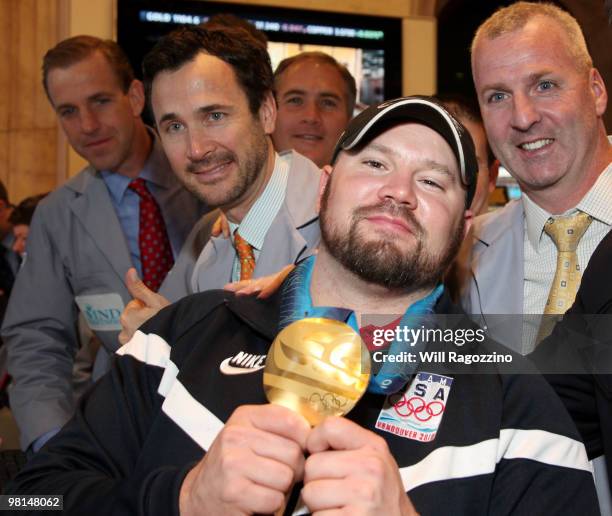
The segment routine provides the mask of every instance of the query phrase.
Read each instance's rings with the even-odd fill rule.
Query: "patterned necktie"
[[[564,314],[573,304],[581,279],[580,267],[576,250],[579,242],[592,221],[591,217],[583,212],[579,212],[572,216],[554,219],[550,218],[545,225],[544,230],[553,240],[558,250],[557,264],[554,278],[544,310],[544,315]],[[544,317],[538,335],[538,342],[549,334],[557,318],[551,317]]]
[[[159,206],[147,188],[144,179],[138,178],[130,182],[129,188],[137,193],[140,197],[139,220],[139,244],[142,272],[142,281],[152,290],[157,292],[160,286],[174,262],[172,251],[165,225]]]
[[[255,258],[252,246],[237,233],[239,232],[234,232],[234,244],[240,263],[240,280],[246,280],[251,279],[255,268]]]

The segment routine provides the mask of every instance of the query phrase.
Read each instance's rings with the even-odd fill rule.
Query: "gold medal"
[[[367,389],[370,376],[370,355],[359,334],[346,324],[335,320],[323,318],[307,318],[292,323],[280,332],[272,344],[267,355],[263,377],[264,390],[268,400],[272,403],[284,406],[304,416],[313,426],[319,423],[327,416],[333,415],[340,416],[347,414],[356,404]]]

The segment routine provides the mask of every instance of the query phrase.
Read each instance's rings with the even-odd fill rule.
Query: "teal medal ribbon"
[[[279,331],[294,321],[309,317],[319,317],[332,319],[344,322],[350,326],[359,334],[359,329],[354,311],[345,308],[318,306],[313,306],[310,294],[310,287],[316,256],[312,255],[300,263],[287,279],[283,288],[279,324]],[[399,391],[411,378],[419,363],[386,360],[377,374],[372,375],[368,388],[368,392],[385,395],[389,395]],[[431,326],[431,317],[434,313],[434,307],[445,289],[441,283],[426,297],[414,303],[406,310],[399,324],[400,327]],[[388,355],[395,355],[397,359],[405,352],[417,353],[425,349],[427,342],[419,341],[411,344],[395,339],[389,348]]]

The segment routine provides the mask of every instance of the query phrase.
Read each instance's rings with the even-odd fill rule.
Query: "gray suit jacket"
[[[492,338],[518,352],[522,353],[522,324],[524,281],[524,214],[522,201],[512,201],[500,210],[476,218],[474,225],[472,247],[467,277],[461,289],[461,302],[464,308],[481,326],[486,327],[488,333]]]
[[[14,380],[10,393],[11,407],[21,432],[22,445],[25,450],[38,436],[64,424],[73,415],[75,404],[72,377],[74,357],[79,345],[77,324],[78,310],[75,300],[79,296],[113,295],[119,304],[126,304],[131,298],[124,284],[124,274],[132,265],[127,243],[104,181],[99,173],[89,166],[44,199],[35,212],[27,242],[28,255],[17,277],[2,329],[2,335],[8,347],[8,369]],[[152,156],[157,166],[163,166],[167,188],[156,196],[169,230],[178,233],[181,244],[204,210],[203,206],[179,184],[163,155]],[[118,349],[118,312],[109,305],[107,310],[95,312],[102,328],[95,332],[108,354]]]
[[[291,162],[285,199],[265,237],[264,243],[257,261],[253,277],[259,277],[275,273],[285,266],[310,255],[318,246],[320,234],[316,209],[320,171],[310,160],[295,152],[291,152]],[[218,237],[211,237],[211,227],[221,212],[216,210],[203,217],[190,235],[174,267],[159,291],[173,302],[191,293],[220,288],[230,280],[235,253],[231,240],[222,236]]]

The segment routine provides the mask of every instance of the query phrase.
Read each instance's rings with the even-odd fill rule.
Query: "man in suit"
[[[20,428],[22,447],[36,452],[72,415],[75,407],[73,380],[74,357],[79,347],[78,321],[80,312],[102,345],[94,366],[94,379],[108,367],[108,355],[118,348],[119,313],[130,297],[123,280],[127,270],[134,265],[142,272],[152,288],[156,288],[180,249],[190,229],[203,212],[203,206],[176,181],[157,138],[140,117],[145,102],[142,82],[135,79],[128,60],[116,43],[88,36],[78,36],[61,42],[46,54],[43,61],[43,84],[71,147],[90,163],[87,167],[41,202],[33,218],[27,242],[27,258],[17,278],[2,331],[8,347],[9,371],[14,381],[10,395],[11,407]]]
[[[321,177],[320,213],[322,240],[318,254],[303,261],[275,297],[265,302],[219,290],[186,297],[150,320],[119,353],[111,371],[83,399],[77,416],[20,472],[6,494],[62,493],[65,512],[83,514],[217,515],[294,513],[387,515],[446,514],[597,514],[593,482],[583,448],[565,410],[541,377],[509,374],[502,364],[476,363],[468,366],[417,358],[415,364],[400,359],[410,349],[447,350],[463,357],[490,356],[504,348],[492,341],[423,339],[415,349],[403,338],[379,348],[375,334],[412,329],[411,320],[433,317],[455,337],[482,332],[450,299],[441,280],[471,222],[469,207],[475,188],[476,159],[469,133],[440,106],[427,98],[407,97],[370,107],[353,120],[339,143],[331,166],[326,166]],[[374,371],[369,381],[359,375],[371,357],[364,348],[365,362],[347,353],[347,331],[336,339],[319,318],[335,319],[333,327],[346,323],[369,343],[373,365],[383,356],[399,367]],[[276,379],[277,392],[282,393],[272,405],[266,401],[264,379]],[[285,338],[292,322],[313,328],[302,332],[304,339]],[[369,390],[361,399],[346,392],[359,382]],[[337,417],[337,408],[355,405],[348,417]],[[279,381],[279,370],[287,370],[286,389]],[[110,421],[100,407],[115,407]],[[313,371],[329,374],[328,380],[312,377]],[[514,366],[526,365],[522,358],[514,356]],[[269,350],[274,338],[280,352]]]
[[[191,293],[222,287],[228,282],[271,274],[311,254],[319,243],[319,229],[316,209],[317,189],[320,172],[316,165],[296,152],[275,153],[270,136],[276,124],[276,104],[273,94],[273,78],[268,52],[242,31],[237,37],[230,28],[222,31],[196,27],[182,27],[162,39],[143,61],[144,81],[161,141],[174,171],[187,187],[210,206],[219,208],[206,216],[193,231],[178,260],[157,295],[133,277],[127,280],[136,299],[127,306],[122,317],[123,331],[120,336],[121,342],[127,342],[135,330],[162,307]],[[230,238],[211,236],[213,224],[221,213],[227,217],[231,232]]]
[[[553,6],[520,2],[497,12],[479,28],[472,46],[472,67],[479,102],[489,142],[495,155],[517,180],[522,190],[522,199],[508,204],[505,208],[481,218],[475,224],[472,257],[472,275],[462,295],[467,312],[485,314],[532,314],[553,313],[552,307],[545,308],[557,268],[558,251],[549,226],[554,220],[577,216],[586,218],[584,233],[576,245],[575,254],[578,268],[584,269],[594,249],[607,233],[612,223],[612,144],[608,141],[602,117],[607,103],[606,89],[599,73],[593,66],[580,27],[570,15]],[[499,341],[524,354],[533,350],[539,330],[540,317],[527,317],[524,325],[506,316],[506,325],[492,318],[482,321]],[[571,306],[570,300],[557,307],[561,313]]]
[[[600,74],[594,67],[579,25],[571,15],[553,5],[518,2],[497,12],[480,26],[472,44],[472,68],[476,90],[489,142],[495,155],[516,179],[522,190],[522,198],[499,211],[485,216],[475,223],[470,277],[462,296],[466,311],[480,315],[481,323],[495,339],[526,355],[550,331],[552,317],[563,313],[572,305],[581,275],[595,249],[609,231],[612,224],[612,150],[602,118],[607,106],[607,92]],[[611,498],[602,457],[593,456],[602,512],[612,514]]]

